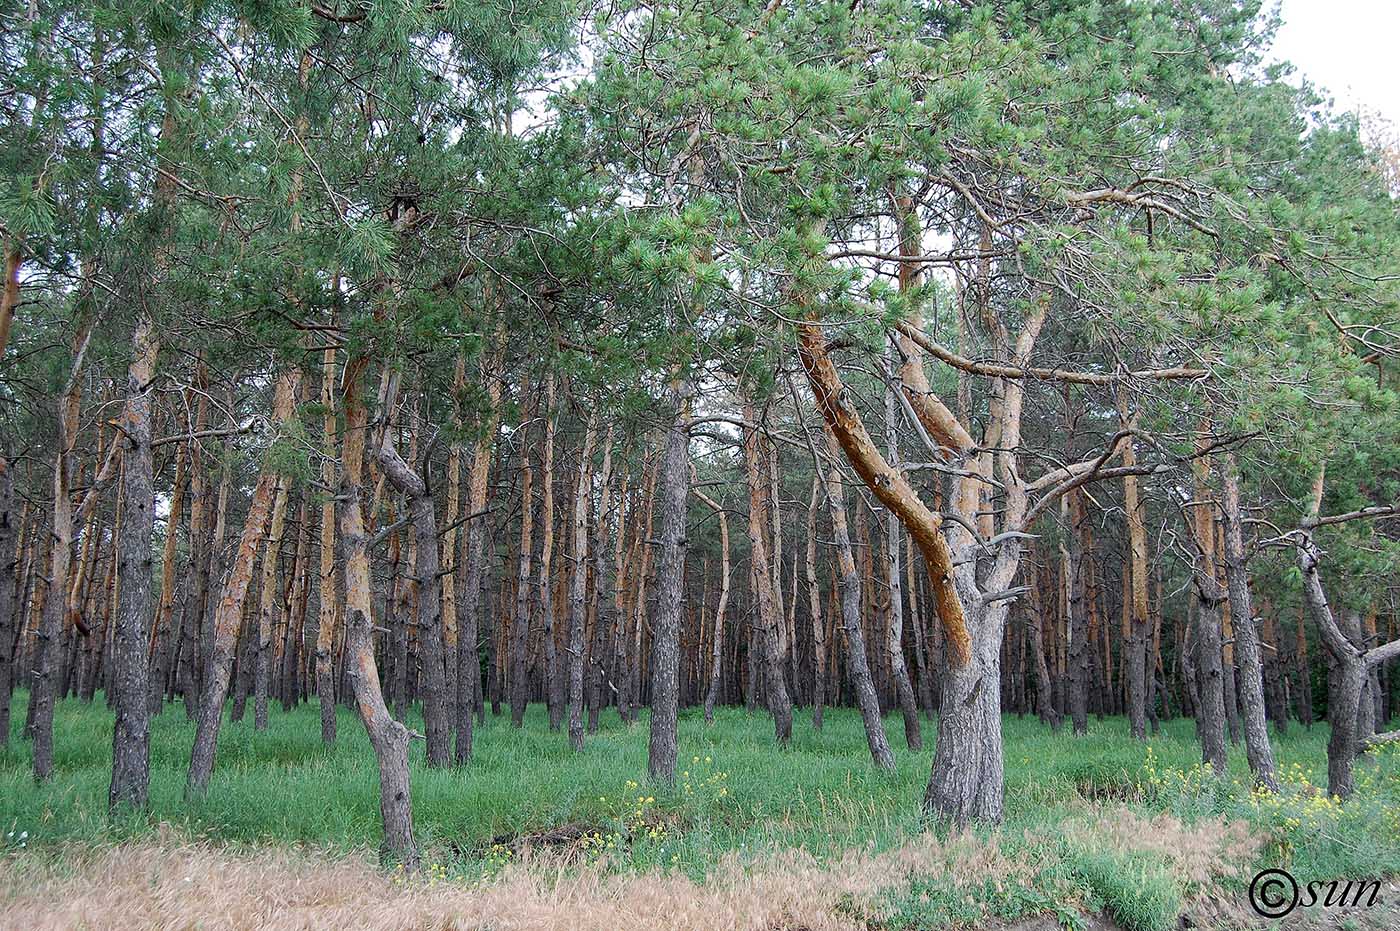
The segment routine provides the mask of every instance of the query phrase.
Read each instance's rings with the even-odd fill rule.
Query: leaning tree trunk
[[[1248,761],[1257,784],[1275,792],[1279,789],[1273,752],[1268,736],[1258,629],[1255,624],[1243,540],[1238,478],[1233,455],[1227,454],[1221,458],[1220,469],[1222,481],[1222,516],[1224,527],[1224,558],[1229,598],[1233,611],[1236,653],[1239,661],[1240,688],[1239,693]]]
[[[590,414],[580,455],[579,475],[574,499],[573,519],[574,569],[569,590],[569,615],[567,671],[568,675],[567,708],[569,741],[575,751],[582,751],[584,740],[583,702],[584,696],[584,645],[588,555],[589,509],[592,470],[591,459],[596,438],[595,415]]]
[[[670,387],[675,414],[666,434],[665,450],[658,477],[661,518],[657,582],[657,603],[652,638],[650,732],[649,736],[648,771],[651,779],[668,784],[675,782],[679,688],[679,640],[682,610],[689,469],[689,386],[678,377]]]
[[[767,693],[767,704],[773,716],[777,743],[785,746],[791,741],[792,705],[786,688],[778,627],[782,622],[773,588],[773,577],[766,540],[767,514],[765,504],[766,484],[764,480],[766,457],[762,456],[759,429],[753,404],[746,399],[743,408],[744,432],[744,453],[749,495],[749,514],[748,525],[762,648],[762,675]]]
[[[133,360],[129,368],[127,401],[121,430],[125,437],[123,452],[123,486],[124,514],[119,544],[118,603],[113,645],[115,725],[113,735],[113,766],[109,794],[109,808],[125,805],[143,809],[148,802],[149,776],[149,681],[148,628],[151,618],[151,545],[155,506],[151,426],[150,391],[159,344],[152,322],[144,317],[137,322],[133,337]]]
[[[842,479],[836,460],[838,453],[837,441],[828,426],[824,432],[831,464],[824,484],[832,521],[833,537],[837,550],[842,625],[845,633],[848,676],[851,680],[873,762],[881,769],[894,770],[895,760],[885,732],[865,646],[860,614],[862,588],[850,542]]]
[[[196,797],[205,794],[213,768],[216,747],[246,600],[252,578],[258,547],[267,529],[278,479],[271,466],[265,466],[253,493],[237,552],[214,614],[209,659],[187,780],[186,795]],[[290,418],[296,393],[295,373],[289,371],[279,377],[274,392],[274,412],[280,424]]]

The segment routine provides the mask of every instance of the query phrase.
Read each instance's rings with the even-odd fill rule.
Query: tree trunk
[[[768,707],[774,719],[776,741],[783,747],[790,743],[792,724],[792,706],[785,684],[782,655],[778,627],[782,622],[773,589],[773,576],[765,537],[768,519],[765,503],[766,491],[763,473],[766,465],[766,457],[762,456],[757,414],[751,400],[745,399],[743,408],[744,432],[744,453],[749,495],[749,514],[748,525],[762,645],[762,675],[766,689]]]
[[[824,430],[827,450],[832,461],[824,484],[832,521],[833,537],[837,550],[842,625],[845,632],[848,676],[851,680],[873,762],[881,769],[894,770],[895,760],[883,727],[878,700],[868,662],[860,616],[861,583],[857,572],[849,536],[841,473],[836,465],[837,441],[828,426]]]
[[[358,711],[376,754],[379,772],[381,817],[386,835],[381,849],[381,859],[399,861],[409,873],[418,869],[419,857],[413,834],[408,757],[409,731],[391,717],[383,698],[374,655],[370,563],[362,509],[362,478],[367,429],[366,413],[359,395],[359,384],[368,360],[359,356],[347,366],[344,381],[345,432],[343,442],[343,470],[337,499],[341,502],[340,519],[346,598],[346,647],[348,671]]]
[[[530,610],[530,579],[532,548],[533,514],[533,471],[530,464],[527,441],[521,444],[522,497],[520,542],[517,565],[517,581],[510,650],[510,699],[512,723],[517,728],[523,727],[523,719],[527,708],[529,692],[528,673],[528,649]]]
[[[584,740],[583,702],[584,698],[584,649],[586,598],[588,566],[589,502],[591,495],[592,466],[591,459],[596,439],[596,414],[590,414],[580,455],[579,475],[573,503],[573,535],[574,555],[569,597],[569,647],[567,660],[568,680],[568,730],[571,745],[575,751],[582,751]]]
[[[417,629],[423,679],[421,694],[426,733],[428,765],[440,769],[449,765],[451,754],[451,735],[448,699],[445,684],[440,563],[440,555],[435,508],[426,480],[402,459],[392,444],[389,432],[385,431],[378,455],[379,464],[389,481],[404,496],[415,538],[414,571],[417,581]]]
[[[664,456],[660,465],[658,481],[661,512],[657,585],[657,602],[653,625],[651,675],[651,704],[648,769],[651,779],[667,784],[674,784],[677,753],[679,666],[679,639],[682,609],[689,473],[689,407],[691,392],[689,386],[679,377],[673,380],[670,393],[675,413],[667,431]]]
[[[891,513],[884,521],[886,532],[885,571],[888,600],[886,631],[886,648],[888,662],[902,714],[907,746],[912,751],[922,750],[922,737],[917,705],[903,650],[903,600],[900,558],[901,554],[900,523]],[[892,468],[901,469],[897,428],[898,416],[895,389],[887,388],[885,396],[886,441]]]
[[[80,376],[91,333],[91,315],[74,334],[72,343],[73,359],[72,370],[58,401],[58,447],[53,474],[53,507],[48,580],[34,643],[32,663],[33,673],[26,731],[33,739],[33,772],[37,781],[47,780],[52,775],[53,717],[57,686],[56,654],[65,623],[75,529],[86,517],[74,514],[70,489],[74,472],[72,454],[77,438],[81,385]],[[147,617],[137,629],[143,634],[149,621]],[[89,491],[87,501],[94,501],[94,491]],[[144,654],[146,644],[143,636],[140,647]],[[144,674],[146,667],[143,661],[139,668]],[[142,545],[149,548],[149,538]]]
[[[1129,627],[1125,641],[1124,667],[1127,683],[1130,732],[1136,739],[1146,739],[1147,693],[1147,678],[1152,672],[1146,661],[1146,649],[1149,632],[1148,599],[1148,557],[1146,535],[1146,507],[1139,494],[1138,479],[1133,475],[1124,475],[1123,485],[1129,542],[1129,583],[1131,591]],[[1119,392],[1119,422],[1127,429],[1136,429],[1137,414],[1128,415],[1125,393]],[[1135,439],[1128,437],[1123,446],[1123,466],[1136,466]]]
[[[1066,556],[1069,613],[1068,624],[1069,701],[1073,734],[1081,735],[1087,734],[1087,697],[1089,670],[1088,629],[1087,619],[1086,548],[1088,544],[1088,518],[1080,489],[1074,489],[1061,499],[1068,549]]]
[[[1240,688],[1239,693],[1248,761],[1256,783],[1274,792],[1278,791],[1275,761],[1268,735],[1259,640],[1253,612],[1243,539],[1238,477],[1233,455],[1227,453],[1219,460],[1222,485],[1222,518],[1224,526],[1224,558],[1229,598],[1233,611],[1236,650],[1239,661]]]
[[[278,608],[278,593],[277,574],[284,533],[290,488],[290,478],[284,474],[278,479],[262,563],[257,622],[254,632],[254,726],[256,731],[266,731],[269,721],[269,692],[272,662],[272,646]],[[294,396],[299,388],[299,375],[292,374]]]
[[[808,511],[805,571],[813,651],[812,698],[812,717],[814,730],[821,731],[823,724],[825,697],[825,679],[827,674],[825,625],[822,614],[820,588],[817,576],[816,563],[817,559],[816,516],[822,485],[820,471],[814,474]],[[721,511],[724,575],[721,584],[720,608],[722,612],[728,593],[729,556],[727,542],[727,530],[724,526]],[[716,638],[722,633],[722,618],[717,618]],[[720,655],[716,647],[716,667]],[[918,619],[913,619],[917,633]],[[712,704],[707,701],[707,711]],[[913,605],[913,591],[910,604]]]
[[[334,745],[337,737],[335,666],[332,656],[337,612],[336,563],[335,502],[328,494],[323,501],[320,512],[320,557],[318,587],[319,609],[315,661],[316,687],[319,701],[322,739],[325,745]],[[327,488],[334,487],[336,476],[337,423],[334,394],[336,367],[336,349],[328,346],[323,352],[321,391],[320,397],[323,410],[323,460],[320,479]]]
[[[125,442],[122,454],[124,513],[119,551],[119,597],[113,648],[115,722],[113,736],[113,767],[109,793],[109,808],[127,805],[139,809],[147,806],[149,783],[149,732],[147,627],[151,618],[151,544],[155,506],[151,426],[150,395],[159,343],[152,322],[143,316],[137,323],[133,335],[133,360],[129,368],[127,402],[122,425]]]
[[[614,546],[610,545],[611,521],[611,503],[613,428],[610,424],[604,443],[604,454],[600,476],[601,496],[594,522],[593,556],[594,562],[594,633],[589,653],[588,682],[588,733],[597,733],[601,708],[606,704],[605,683],[609,685],[607,670],[611,649],[608,637],[614,626],[616,616],[614,566]]]
[[[258,547],[267,529],[277,477],[270,466],[264,466],[250,503],[238,549],[214,614],[209,660],[187,781],[186,796],[200,797],[207,789],[213,767],[216,747],[246,600],[252,577]],[[280,424],[290,417],[295,396],[292,372],[285,372],[278,378],[274,394],[274,412]]]
[[[558,730],[562,723],[562,681],[559,674],[552,555],[554,543],[554,462],[556,426],[555,395],[555,377],[552,371],[546,375],[544,420],[545,424],[545,440],[542,457],[541,485],[542,491],[541,528],[541,551],[539,569],[539,596],[542,619],[544,689],[550,730]]]
[[[456,705],[457,738],[454,759],[457,766],[465,766],[472,756],[474,702],[480,690],[480,659],[478,649],[480,596],[485,568],[485,515],[488,483],[501,390],[498,368],[503,347],[499,333],[481,362],[481,377],[487,390],[488,410],[474,449],[468,484],[468,518],[466,538],[466,576],[458,600],[458,663]]]

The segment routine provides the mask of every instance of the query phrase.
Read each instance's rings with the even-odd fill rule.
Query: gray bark
[[[677,725],[679,692],[679,637],[682,611],[687,503],[689,492],[689,386],[678,379],[672,386],[672,400],[675,407],[674,419],[667,432],[665,454],[658,479],[661,516],[659,543],[656,614],[653,626],[651,672],[651,706],[648,769],[651,779],[674,784],[677,752]]]

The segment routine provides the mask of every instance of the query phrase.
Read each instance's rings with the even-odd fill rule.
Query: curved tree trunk
[[[374,654],[370,565],[367,536],[364,524],[361,486],[366,442],[366,413],[359,394],[359,384],[368,360],[360,356],[346,367],[343,396],[345,415],[341,482],[337,498],[341,501],[340,520],[346,596],[346,652],[348,672],[358,711],[376,755],[379,773],[381,814],[385,835],[381,850],[382,859],[399,861],[410,873],[417,869],[419,857],[413,834],[408,758],[409,731],[390,715],[384,701]]]
[[[418,639],[423,675],[422,700],[427,743],[428,766],[439,768],[449,766],[451,751],[451,733],[445,684],[440,563],[440,554],[435,507],[426,481],[403,460],[393,446],[389,432],[385,430],[377,458],[384,473],[397,490],[403,494],[415,537],[414,570],[418,584],[417,623]]]

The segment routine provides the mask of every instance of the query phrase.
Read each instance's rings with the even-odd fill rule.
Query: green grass
[[[567,824],[596,835],[584,855],[605,849],[610,868],[678,868],[700,878],[728,853],[753,861],[775,851],[798,847],[821,859],[856,847],[876,851],[898,847],[924,829],[918,808],[931,761],[934,725],[925,721],[926,751],[903,750],[898,719],[886,721],[899,761],[894,774],[871,767],[859,718],[852,709],[830,709],[821,734],[799,712],[790,749],[776,751],[767,715],[722,708],[708,727],[695,709],[680,717],[680,776],[675,790],[646,784],[647,719],[628,728],[610,710],[581,755],[570,751],[564,733],[548,731],[544,707],[532,705],[523,731],[493,716],[477,733],[475,759],[467,770],[429,770],[415,742],[412,787],[416,831],[432,858],[485,873],[509,856],[510,839]],[[1232,748],[1228,778],[1219,781],[1201,772],[1192,721],[1169,721],[1147,747],[1128,738],[1124,719],[1092,720],[1086,737],[1052,734],[1033,718],[1005,718],[1006,823],[980,836],[1021,865],[1014,887],[989,874],[963,880],[920,875],[873,907],[868,917],[882,927],[922,927],[934,914],[953,924],[1049,912],[1074,925],[1073,903],[1110,912],[1127,928],[1150,931],[1168,927],[1204,878],[1185,876],[1169,855],[1102,836],[1098,822],[1107,811],[1145,818],[1168,814],[1188,825],[1210,818],[1244,819],[1266,843],[1256,853],[1259,865],[1288,865],[1301,880],[1400,873],[1400,755],[1392,750],[1359,765],[1361,791],[1346,807],[1318,801],[1309,786],[1325,785],[1325,726],[1292,729],[1274,744],[1289,785],[1277,798],[1251,795],[1242,748]],[[174,830],[179,836],[235,845],[306,844],[334,852],[377,847],[380,838],[376,768],[362,728],[351,712],[340,711],[338,744],[322,746],[316,705],[273,714],[269,731],[255,734],[250,718],[223,726],[214,775],[205,799],[187,804],[182,793],[194,727],[175,704],[153,720],[150,811],[113,820],[106,813],[112,719],[102,703],[63,702],[56,714],[54,781],[34,785],[28,742],[18,737],[27,699],[19,693],[14,707],[15,734],[0,758],[0,851],[7,832],[26,832],[29,852],[67,843],[100,845]]]

